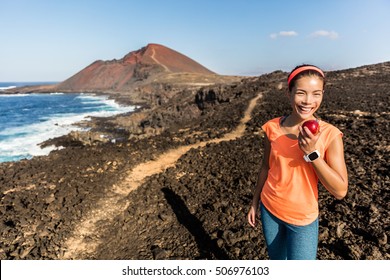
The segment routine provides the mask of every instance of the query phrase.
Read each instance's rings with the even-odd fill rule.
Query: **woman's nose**
[[[306,94],[304,98],[304,102],[307,104],[311,104],[313,102],[313,98],[311,94]]]

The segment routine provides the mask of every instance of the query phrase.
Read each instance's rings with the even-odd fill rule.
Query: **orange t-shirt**
[[[285,222],[295,225],[307,225],[314,221],[318,216],[318,178],[311,163],[307,163],[303,158],[304,154],[299,148],[298,141],[290,138],[285,135],[280,126],[281,117],[270,120],[262,126],[270,142],[271,146],[268,176],[261,193],[261,201],[266,208],[275,216]],[[320,129],[322,133],[317,143],[321,158],[325,157],[326,151],[332,141],[339,135],[342,137],[342,133],[339,129],[324,121],[319,121]]]

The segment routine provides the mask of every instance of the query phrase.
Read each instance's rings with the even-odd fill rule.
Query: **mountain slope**
[[[216,74],[195,61],[180,53],[161,45],[155,44],[148,44],[147,46],[135,51],[131,52],[119,60],[104,61],[100,60],[96,61],[65,81],[58,85],[58,90],[72,90],[77,91],[84,90],[88,91],[92,90],[105,91],[126,91],[134,87],[137,82],[148,80],[149,82],[158,77],[180,73],[185,73],[205,75],[214,75]]]

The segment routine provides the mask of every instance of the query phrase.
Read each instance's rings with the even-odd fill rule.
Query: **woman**
[[[309,65],[302,65],[295,68],[288,76],[288,96],[292,109],[289,115],[272,119],[262,126],[266,134],[264,145],[264,156],[252,202],[248,215],[248,222],[254,228],[256,224],[256,214],[260,204],[262,226],[270,259],[316,259],[318,240],[318,179],[336,199],[342,199],[346,195],[348,187],[348,179],[344,156],[344,150],[341,131],[330,124],[319,120],[319,132],[315,135],[306,127],[301,127],[305,121],[316,119],[314,114],[319,108],[323,99],[325,82],[325,76],[322,70],[315,66]]]

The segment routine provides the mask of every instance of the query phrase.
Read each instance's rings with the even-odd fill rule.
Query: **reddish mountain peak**
[[[168,49],[168,48],[160,44],[153,43],[149,43],[146,47],[147,49],[150,48],[164,48]]]
[[[126,63],[135,63],[144,62],[145,53],[151,53],[153,48],[154,50],[158,48],[159,48],[157,44],[148,44],[147,46],[143,47],[142,48],[135,51],[132,51],[126,55],[122,58],[122,61]]]
[[[190,58],[174,50],[159,44],[151,43],[146,46],[136,51],[133,51],[126,55],[122,60],[125,63],[135,64],[138,63],[153,65],[158,65],[162,67],[165,71],[172,72],[186,72],[193,73],[210,74],[214,74],[214,73]]]
[[[96,61],[82,70],[59,85],[59,90],[97,90],[101,91],[110,90],[115,90],[122,91],[127,90],[137,82],[146,80],[157,75],[173,73],[193,73],[205,75],[215,74],[200,64],[186,56],[176,51],[159,44],[152,43],[140,49],[129,53],[119,60],[103,61],[100,60]]]

